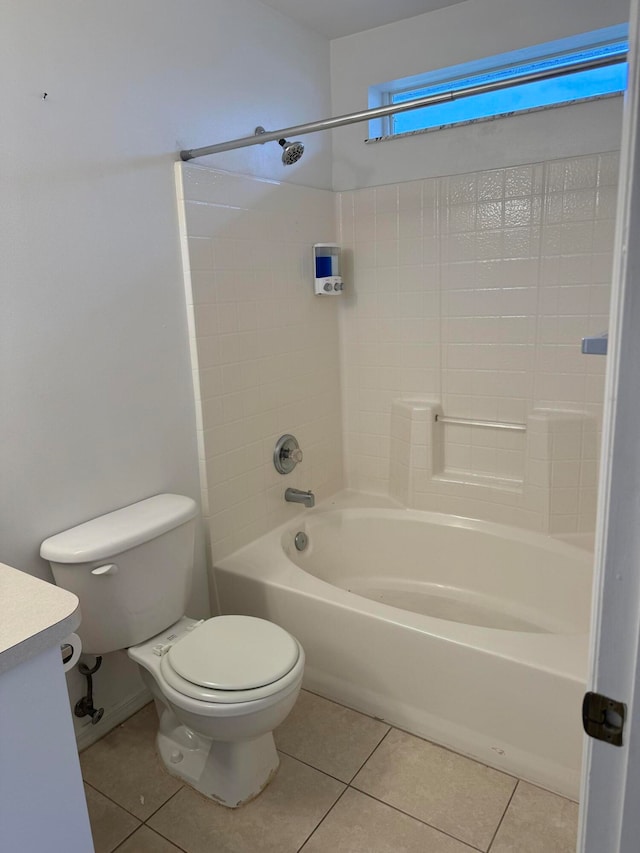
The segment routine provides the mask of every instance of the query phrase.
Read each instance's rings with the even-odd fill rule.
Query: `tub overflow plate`
[[[308,544],[308,538],[307,534],[302,531],[298,531],[295,536],[294,541],[295,546],[298,551],[302,551],[306,549]]]

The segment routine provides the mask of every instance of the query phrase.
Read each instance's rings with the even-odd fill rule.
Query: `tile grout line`
[[[339,701],[328,697],[308,688],[304,687],[302,691],[339,707],[350,711],[368,719],[388,725],[391,725],[381,718],[363,711]]]
[[[132,817],[138,821],[141,826],[144,822],[143,820],[134,814],[128,809],[123,806],[108,795],[104,793],[94,785],[90,783],[83,779],[83,783],[89,787],[101,796],[108,800],[112,804],[123,811],[128,815]]]
[[[387,724],[388,728],[384,735],[382,736],[380,740],[367,757],[362,763],[346,784],[350,786],[353,781],[379,748],[393,729],[393,727]]]
[[[499,831],[503,823],[510,806],[514,798],[516,792],[520,784],[521,779],[518,779],[513,791],[502,816],[499,822],[488,848],[487,853],[489,853],[492,849],[496,839]]]
[[[349,788],[383,805],[388,807],[397,812],[412,819],[425,826],[469,848],[469,850],[476,851],[476,853],[489,853],[489,850],[485,851],[475,846],[428,822],[416,816],[369,793],[350,784],[348,787]]]
[[[154,827],[149,826],[146,822],[153,817],[181,791],[187,786],[183,785],[173,794],[147,818],[143,825],[147,827],[150,831],[154,832],[162,838],[174,846],[183,853],[187,853],[187,851],[173,840],[165,836],[161,831]]]
[[[112,850],[111,853],[117,853],[117,851],[122,849],[123,845],[137,832],[143,827],[147,827],[152,832],[156,834],[164,840],[171,844],[182,853],[189,853],[184,848],[167,838],[155,829],[150,827],[145,823],[143,823],[138,827]]]
[[[181,790],[186,786],[182,784],[179,789],[172,794],[146,818],[141,818],[126,807],[119,803],[110,796],[102,791],[93,784],[83,778],[83,783],[92,789],[113,804],[140,822],[140,824],[144,824],[149,820]]]
[[[453,755],[467,760],[477,765],[516,781],[520,781],[520,777],[515,776],[511,773],[480,760],[466,753],[456,751],[451,747],[447,746],[436,741],[397,726],[392,725],[387,723],[391,729],[402,733],[410,737],[415,738],[438,749],[445,751]],[[556,793],[550,790],[549,793]],[[541,790],[549,790],[543,788]]]
[[[369,715],[336,701],[304,688],[304,691],[322,700],[359,715],[365,718],[379,723],[388,729],[383,735],[354,773],[350,776],[349,780],[344,780],[327,771],[322,769],[311,763],[292,754],[276,744],[277,751],[293,759],[346,785],[349,785],[369,760],[394,727],[386,721],[380,718]]]
[[[330,814],[349,788],[349,786],[344,783],[345,787],[338,797],[305,839],[302,845],[297,849],[297,853],[302,853],[303,849],[307,844],[315,833],[324,822],[329,815]]]
[[[136,832],[143,826],[147,826],[147,822],[150,820],[182,790],[185,786],[183,785],[176,791],[172,794],[160,805],[144,820],[139,817],[106,794],[101,791],[92,784],[83,779],[83,783],[117,807],[138,821],[138,825],[109,853],[116,853],[122,846]],[[178,848],[182,853],[186,853],[184,849],[175,844],[175,842],[167,838],[155,828],[148,826],[148,828]]]
[[[181,791],[187,786],[181,785],[179,789],[172,794],[142,822],[146,825],[149,820],[150,820]]]
[[[114,853],[136,832],[144,825],[144,822],[140,820],[137,816],[133,815],[130,811],[114,801],[107,795],[88,782],[83,777],[83,784],[90,788],[114,805],[138,821],[138,825],[119,842],[116,847],[111,849],[110,853]],[[90,824],[91,833],[93,838],[93,829]]]
[[[156,834],[164,840],[165,840],[172,845],[178,850],[182,853],[189,853],[184,847],[182,847],[174,841],[170,839],[163,835],[160,831],[156,829],[151,827],[147,827],[148,829]],[[113,853],[117,853],[117,851],[113,851]],[[148,826],[145,823],[144,826]]]
[[[122,841],[118,843],[116,847],[111,850],[110,853],[117,853],[117,850],[121,849],[124,844],[134,835],[134,833],[138,831],[143,824],[139,824],[141,825],[137,827],[125,837]]]
[[[467,760],[477,765],[516,781],[516,788],[519,782],[523,782],[545,792],[579,805],[579,801],[557,791],[513,774],[463,752],[459,752],[450,747],[404,728],[392,724],[383,718],[370,715],[332,699],[328,699],[320,694],[304,688],[306,692],[340,707],[354,712],[366,718],[387,726],[388,730],[360,767],[349,783],[344,783],[344,780],[337,779],[345,784],[351,785],[354,779],[392,731],[397,731],[411,737],[456,756]],[[331,775],[309,763],[312,768],[331,776]],[[300,759],[280,749],[285,754],[301,762]]]
[[[349,785],[349,782],[315,766],[309,762],[287,752],[281,748],[277,747],[277,751],[283,755],[316,771],[344,785]]]
[[[477,765],[509,778],[513,779],[517,782],[520,781],[520,777],[515,776],[503,769],[498,768],[466,753],[457,751],[450,747],[428,738],[410,731],[410,730],[389,724],[391,728],[404,734],[422,741],[430,745],[456,756],[467,760]],[[549,791],[551,794],[556,792]],[[541,790],[549,790],[543,788]]]
[[[304,841],[301,847],[299,847],[297,853],[302,853],[303,849],[328,817],[345,794],[351,787],[350,782],[346,782],[323,771],[316,767],[290,755],[283,750],[279,750],[291,758],[298,761],[315,770],[335,779],[345,786],[342,792]],[[355,778],[379,747],[393,728],[387,723],[377,718],[363,714],[361,715],[382,723],[387,726],[387,730],[376,745],[351,777],[351,782]],[[312,694],[333,704],[339,707],[346,708],[360,714],[362,713],[339,703],[316,694]]]

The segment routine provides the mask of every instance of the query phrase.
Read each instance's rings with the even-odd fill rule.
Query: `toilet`
[[[227,615],[198,621],[184,616],[192,577],[196,503],[183,495],[161,494],[115,511],[48,538],[41,546],[41,556],[50,562],[56,584],[77,594],[83,619],[78,632],[85,653],[99,655],[124,649],[140,668],[143,680],[152,693],[159,716],[158,751],[167,771],[224,806],[237,807],[258,795],[274,775],[279,763],[272,732],[289,715],[300,690],[304,667],[304,652],[297,640],[277,625],[251,616]]]

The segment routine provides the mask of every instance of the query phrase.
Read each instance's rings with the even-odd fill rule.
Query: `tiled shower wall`
[[[287,486],[313,490],[319,500],[342,488],[342,436],[339,365],[338,299],[314,298],[312,283],[312,243],[335,241],[334,194],[326,191],[242,176],[179,163],[176,169],[190,337],[197,408],[203,511],[209,523],[213,559],[219,559],[299,512],[300,506],[283,501]],[[274,443],[283,432],[297,435],[305,457],[292,474],[278,475],[272,463]]]
[[[346,192],[336,196],[347,293],[334,299],[313,296],[311,245],[336,239],[334,193],[246,177],[185,164],[176,166],[198,422],[204,513],[209,518],[213,558],[222,557],[291,517],[300,507],[283,502],[285,487],[312,488],[319,500],[343,487],[342,440],[346,483],[357,490],[398,495],[410,480],[414,506],[471,514],[542,529],[541,512],[551,519],[547,529],[569,532],[592,528],[597,484],[597,432],[601,420],[605,359],[580,355],[580,337],[607,329],[618,156],[605,154]],[[425,465],[412,476],[405,461],[421,459],[429,442],[415,421],[419,444],[412,451],[393,430],[392,407],[401,433],[413,401],[445,416],[543,425],[546,436],[446,424],[433,434],[442,468],[434,478]],[[306,456],[294,473],[282,478],[271,463],[274,442],[284,431],[297,434]],[[585,423],[568,416],[556,422],[547,412],[586,412]],[[546,483],[554,493],[540,510]],[[391,465],[392,447],[407,450]]]
[[[580,354],[580,337],[607,330],[618,163],[616,152],[346,192],[339,195],[340,240],[346,255],[348,292],[341,308],[342,363],[346,474],[349,487],[383,493],[389,491],[392,401],[414,397],[440,404],[443,416],[524,423],[533,410],[575,411],[592,415],[599,430],[602,412],[605,359]],[[447,425],[443,434],[443,469],[463,492],[465,482],[521,483],[525,473],[525,433]],[[554,463],[553,480],[571,488],[585,505],[563,513],[571,529],[590,524],[595,504],[597,459],[592,451],[582,458],[571,453]]]

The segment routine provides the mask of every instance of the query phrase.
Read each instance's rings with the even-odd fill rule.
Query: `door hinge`
[[[582,708],[583,727],[588,736],[621,747],[623,743],[623,731],[626,714],[626,704],[594,692],[587,692],[584,697]]]

